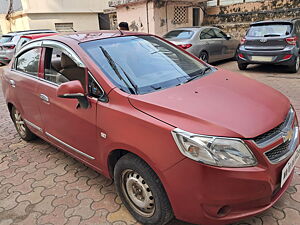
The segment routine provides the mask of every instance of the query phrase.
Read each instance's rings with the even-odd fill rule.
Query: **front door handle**
[[[16,84],[14,80],[9,80],[9,83],[13,88],[16,87]]]
[[[47,96],[44,94],[40,94],[40,97],[43,101],[48,102],[49,102],[49,100],[48,96]]]

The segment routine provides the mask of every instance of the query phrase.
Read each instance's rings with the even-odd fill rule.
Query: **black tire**
[[[202,51],[199,56],[200,59],[205,62],[208,63],[209,57],[208,53],[204,51]]]
[[[289,67],[290,74],[291,73],[297,73],[299,71],[300,63],[300,56],[297,56],[294,61],[293,65]]]
[[[30,141],[36,139],[36,135],[32,133],[29,129],[21,116],[21,115],[18,110],[14,107],[12,107],[11,114],[11,116],[17,131],[21,138],[26,141]]]
[[[241,70],[246,70],[248,65],[249,64],[245,63],[238,62],[238,68]]]
[[[135,218],[139,222],[146,225],[165,225],[173,219],[173,212],[169,201],[165,191],[158,177],[152,169],[140,158],[132,154],[128,153],[118,160],[114,169],[114,180],[117,192],[126,207]],[[138,206],[137,204],[142,204],[142,206]]]

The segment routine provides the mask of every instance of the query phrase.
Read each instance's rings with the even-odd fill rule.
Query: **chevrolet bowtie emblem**
[[[293,129],[289,130],[286,134],[286,135],[283,136],[284,142],[291,141],[291,140],[293,136]]]

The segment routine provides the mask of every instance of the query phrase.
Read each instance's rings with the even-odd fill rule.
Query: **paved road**
[[[0,98],[0,225],[19,224],[33,225],[38,224],[51,224],[55,225],[66,224],[74,225],[81,224],[111,224],[115,225],[138,224],[129,214],[122,204],[114,189],[112,182],[50,145],[41,140],[37,140],[31,143],[27,143],[21,140],[17,134],[9,117],[1,91]],[[300,162],[295,169],[295,177],[291,185],[280,201],[272,208],[260,215],[241,222],[235,225],[278,225],[300,225]],[[291,99],[300,116],[300,74],[293,75],[279,71],[283,68],[268,66],[253,66],[243,74],[265,83],[279,90]],[[222,68],[237,72],[236,62],[223,62],[216,65]],[[184,223],[175,220],[169,225],[183,225]]]

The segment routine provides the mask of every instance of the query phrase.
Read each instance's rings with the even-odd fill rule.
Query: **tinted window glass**
[[[290,34],[292,29],[292,25],[284,24],[262,24],[264,25],[259,25],[251,26],[247,34],[247,36],[252,37],[262,37],[283,36],[288,35]]]
[[[90,76],[88,78],[88,89],[89,95],[96,98],[100,98],[103,94],[102,90],[94,79]]]
[[[216,38],[226,38],[226,34],[223,32],[217,29],[214,29],[215,34]]]
[[[1,37],[0,38],[0,43],[4,43],[9,42],[12,40],[13,36],[3,36]]]
[[[127,36],[125,37],[111,38],[87,42],[80,45],[89,55],[112,82],[122,90],[130,93],[134,90],[140,94],[151,92],[178,85],[188,80],[193,76],[198,75],[206,66],[182,51],[157,38],[150,36]]]
[[[213,29],[209,29],[211,28],[207,29],[204,29],[201,33],[200,35],[200,39],[209,39],[216,38],[215,31],[214,33]]]
[[[30,74],[36,76],[38,75],[39,62],[40,56],[40,48],[34,48],[24,53],[17,58],[16,67],[17,70]]]
[[[193,31],[185,30],[175,30],[173,31],[172,31],[168,33],[165,36],[164,34],[164,38],[173,38],[184,39],[188,39],[192,37],[194,33]]]
[[[45,70],[44,79],[45,79],[54,83],[59,84],[64,83],[69,81],[78,80],[82,83],[83,87],[85,87],[85,72],[83,68],[78,67],[76,63],[68,56],[61,50],[56,48],[46,48],[45,61]]]

